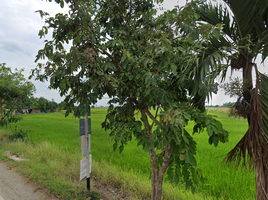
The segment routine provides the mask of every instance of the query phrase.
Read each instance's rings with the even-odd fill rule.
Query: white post
[[[90,181],[89,166],[89,142],[88,127],[88,113],[86,113],[84,121],[85,128],[86,144],[86,158],[87,170],[86,174],[87,180],[87,189],[90,190]]]

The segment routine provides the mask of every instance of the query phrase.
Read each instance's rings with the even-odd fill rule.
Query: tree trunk
[[[266,153],[261,152],[264,151],[260,149],[255,151],[254,160],[255,173],[256,189],[256,200],[267,200],[268,198],[268,178],[267,169],[265,165],[265,163],[263,159],[266,159],[262,156]],[[248,65],[243,68],[243,76],[244,86],[245,88],[243,94],[244,100],[249,104],[251,104],[251,92],[253,87],[252,76],[252,67],[251,60],[250,58],[247,64]],[[249,113],[247,118],[249,126],[250,128],[251,122],[251,113]],[[261,145],[263,144],[259,144],[257,145]],[[251,112],[253,112],[252,109]]]
[[[162,188],[164,175],[169,165],[169,161],[171,153],[172,150],[170,145],[168,144],[165,149],[163,149],[161,156],[165,157],[164,158],[161,168],[157,165],[157,155],[154,147],[152,147],[149,151],[150,158],[151,164],[151,187],[152,185],[151,194],[151,200],[161,200],[162,194]],[[152,136],[152,127],[149,123],[146,113],[146,110],[148,113],[148,110],[142,109],[141,112],[142,118],[144,118],[144,125],[147,132],[147,140],[149,141]]]
[[[161,200],[162,192],[162,188],[164,175],[169,165],[169,161],[171,153],[171,149],[170,145],[167,145],[165,149],[163,150],[164,156],[164,160],[162,165],[160,169],[159,168],[157,165],[156,160],[156,156],[155,149],[153,148],[149,150],[151,163],[151,182],[152,186],[151,195],[151,200]]]
[[[243,87],[245,87],[244,91],[243,92],[244,101],[248,104],[250,105],[251,98],[251,94],[250,91],[251,91],[253,87],[252,76],[252,68],[251,59],[250,61],[243,69]],[[248,123],[250,126],[250,115],[251,117],[250,112],[247,117]]]
[[[255,171],[256,189],[256,200],[267,200],[268,198],[268,176],[267,171],[264,166],[263,160],[261,158],[257,160],[256,159],[254,163]]]
[[[155,164],[151,166],[151,187],[152,185],[151,194],[151,200],[161,200],[162,192],[162,188],[163,178],[164,177],[159,174],[160,171],[158,167]]]

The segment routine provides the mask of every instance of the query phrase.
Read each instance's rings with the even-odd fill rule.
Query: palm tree
[[[258,72],[257,66],[254,62],[258,55],[262,54],[262,62],[268,55],[268,0],[223,0],[223,4],[215,4],[209,3],[196,7],[195,10],[200,16],[199,20],[215,26],[223,25],[222,28],[223,35],[218,38],[213,38],[206,43],[202,56],[202,60],[194,70],[197,83],[201,82],[205,74],[213,70],[221,74],[224,79],[226,68],[222,68],[223,59],[232,70],[237,69],[241,70],[243,74],[243,91],[236,104],[236,113],[247,118],[249,127],[245,135],[232,150],[228,153],[227,158],[228,163],[235,161],[239,164],[242,162],[245,166],[248,160],[255,169],[256,181],[256,199],[261,200],[268,199],[268,80],[267,76]],[[254,68],[256,72],[256,84],[253,86],[252,73]],[[225,50],[233,47],[228,57],[223,57],[227,51]]]

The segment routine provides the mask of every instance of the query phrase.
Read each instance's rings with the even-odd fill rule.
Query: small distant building
[[[28,109],[22,109],[21,113],[22,112],[24,114],[32,114],[41,113],[41,111],[40,110]]]
[[[41,113],[40,110],[32,110],[31,114],[32,112],[32,114]]]
[[[28,109],[22,109],[21,113],[22,111],[22,114],[28,114]]]

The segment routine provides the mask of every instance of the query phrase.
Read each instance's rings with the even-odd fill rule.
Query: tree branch
[[[114,58],[115,57],[110,56],[112,55],[110,54],[105,50],[100,48],[99,50],[103,52],[100,52],[106,55],[116,64],[117,64],[117,66],[121,72],[122,70],[123,72],[123,70],[120,65],[116,63],[116,62]],[[92,23],[90,26],[90,30],[91,30],[95,38],[97,44],[100,45],[100,44],[97,37],[96,36]]]
[[[159,109],[159,107],[157,107],[156,114],[154,118],[157,118]]]
[[[152,128],[149,123],[148,120],[146,113],[147,107],[146,109],[142,109],[140,110],[141,112],[142,118],[144,118],[144,123],[143,121],[144,125],[144,126],[147,132],[147,140],[149,141],[152,135]]]
[[[146,114],[153,120],[153,123],[154,123],[158,126],[161,127],[161,126],[158,120],[152,115],[148,109],[149,108],[145,109]],[[152,124],[152,125],[153,125],[153,124]]]

